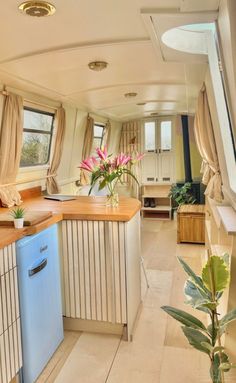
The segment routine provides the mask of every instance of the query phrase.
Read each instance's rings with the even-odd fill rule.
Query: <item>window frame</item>
[[[101,146],[102,148],[105,132],[105,124],[94,122],[93,127],[93,139],[92,150],[93,148],[94,140],[97,139],[101,139],[101,143],[99,148],[101,149]],[[102,130],[102,134],[101,138],[100,136],[95,136],[94,127],[96,126],[100,127],[104,130]],[[93,153],[92,151],[91,154]]]
[[[23,134],[25,133],[24,132],[31,133],[45,134],[50,135],[50,139],[49,144],[47,156],[47,161],[42,163],[33,164],[23,165],[22,166],[20,162],[20,169],[24,170],[28,168],[33,169],[40,167],[46,167],[49,165],[51,154],[53,140],[55,128],[55,123],[54,125],[55,119],[55,112],[51,111],[51,112],[47,110],[36,107],[25,105],[23,107],[23,111],[27,110],[28,111],[33,112],[44,115],[51,116],[52,118],[51,127],[50,131],[47,131],[39,129],[30,129],[24,128],[24,124],[23,126]],[[23,148],[23,141],[22,143],[22,150]]]

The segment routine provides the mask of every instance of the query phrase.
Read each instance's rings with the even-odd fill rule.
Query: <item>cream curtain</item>
[[[86,124],[84,139],[82,154],[82,160],[83,160],[90,156],[92,148],[94,135],[94,119],[88,115],[87,117]],[[81,168],[80,175],[80,184],[84,186],[84,185],[88,185],[90,182],[89,176],[85,170],[84,172]]]
[[[111,124],[109,120],[108,120],[105,126],[104,131],[103,141],[106,146],[107,146],[108,150],[109,153],[110,136],[111,134]]]
[[[11,207],[15,205],[19,205],[22,201],[20,195],[15,186],[9,186],[1,187],[1,185],[7,184],[15,182],[20,162],[23,133],[23,98],[14,94],[10,94],[6,96],[1,96],[5,98],[3,106],[2,122],[0,129],[0,197],[2,205],[6,207]]]
[[[211,198],[219,202],[223,201],[222,200],[222,182],[219,165],[216,146],[210,113],[205,84],[204,84],[199,94],[196,114],[194,124],[194,130],[196,142],[199,151],[203,161],[202,162],[201,173],[203,174],[202,179],[202,183],[208,186],[207,187],[205,193],[207,195]]]
[[[51,163],[47,175],[51,176],[56,173],[60,163],[62,154],[63,146],[64,139],[66,126],[65,115],[65,111],[63,107],[61,107],[57,110],[55,118],[56,127],[57,131],[56,136],[54,148],[54,151]],[[50,194],[55,194],[59,193],[60,190],[57,182],[55,176],[53,177],[49,177],[46,182],[47,192]]]
[[[135,155],[136,153],[140,153],[141,147],[141,126],[139,121],[132,121],[125,123],[123,123],[122,128],[119,148],[120,152],[131,155]],[[125,174],[122,181],[128,185],[131,191],[131,195],[136,198],[139,198],[139,194],[140,189],[138,185],[133,178]],[[141,173],[141,165],[139,161],[136,165],[132,166],[132,171],[135,176],[140,183]]]

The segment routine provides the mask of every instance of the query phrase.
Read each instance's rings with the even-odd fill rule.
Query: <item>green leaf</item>
[[[236,319],[236,308],[232,310],[223,317],[220,321],[220,326],[224,326],[233,321]]]
[[[215,348],[214,346],[213,352],[216,353],[223,351],[225,348],[222,346],[216,346]]]
[[[212,255],[209,259],[202,271],[202,279],[205,286],[205,287],[211,291],[214,290],[215,292],[219,292],[224,290],[227,286],[229,282],[229,271],[222,257]]]
[[[204,335],[199,331],[198,330],[187,327],[182,327],[184,334],[188,340],[190,344],[191,345],[196,349],[209,355],[210,355],[210,353],[209,349],[205,346],[204,347],[203,343],[207,343],[211,346],[209,338]]]
[[[211,353],[214,351],[214,347],[210,344],[207,342],[201,342],[201,345],[208,349]]]
[[[105,180],[104,178],[102,182],[100,182],[99,186],[99,190],[102,190],[107,184],[106,178]]]
[[[227,363],[221,363],[219,367],[219,369],[225,371],[223,372],[227,372],[232,368],[231,364],[226,362]]]
[[[177,257],[184,270],[190,277],[192,282],[203,292],[210,298],[210,296],[209,292],[204,285],[201,277],[197,276],[194,272],[188,265],[181,257]]]
[[[188,279],[185,284],[184,288],[184,292],[187,299],[185,303],[190,305],[194,308],[204,312],[209,313],[209,311],[206,307],[202,306],[205,303],[209,303],[209,298],[207,294],[203,291],[198,288],[190,279]]]
[[[225,371],[223,372],[227,372],[229,371],[231,367],[231,363],[229,362],[229,358],[227,354],[223,352],[220,353],[222,354],[218,354],[214,355],[214,361],[218,369],[219,373],[221,369]]]
[[[204,331],[208,331],[207,330],[204,324],[197,318],[191,315],[184,311],[168,306],[162,306],[161,308],[167,313],[175,319],[183,324],[188,327],[190,327],[196,329],[200,329]]]
[[[230,267],[230,257],[228,253],[224,253],[222,256],[222,257],[228,268]]]
[[[139,181],[138,180],[130,170],[126,169],[124,169],[123,172],[129,175],[135,180],[138,185],[139,183]]]

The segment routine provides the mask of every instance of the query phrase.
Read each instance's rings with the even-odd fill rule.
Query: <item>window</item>
[[[144,137],[145,147],[145,151],[155,151],[156,149],[156,126],[155,121],[151,121],[149,122],[145,122],[144,127],[144,131],[145,139]]]
[[[172,122],[170,121],[161,121],[160,132],[161,137],[160,142],[160,147],[161,151],[167,151],[171,150],[171,145],[172,127],[171,128]]]
[[[103,143],[104,131],[104,125],[96,124],[95,122],[94,127],[94,133],[92,149],[92,154],[94,155],[96,152],[96,148],[101,148],[101,147]]]
[[[39,165],[43,165],[47,164],[49,160],[53,129],[54,115],[55,114],[25,107],[24,108],[24,120],[23,137],[23,141],[20,164],[21,167],[34,166]]]

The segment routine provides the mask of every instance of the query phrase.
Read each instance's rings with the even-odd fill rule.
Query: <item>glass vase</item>
[[[107,206],[112,207],[117,207],[119,204],[119,198],[118,193],[114,192],[113,192],[109,194],[108,194],[106,198],[107,198],[106,203]]]

